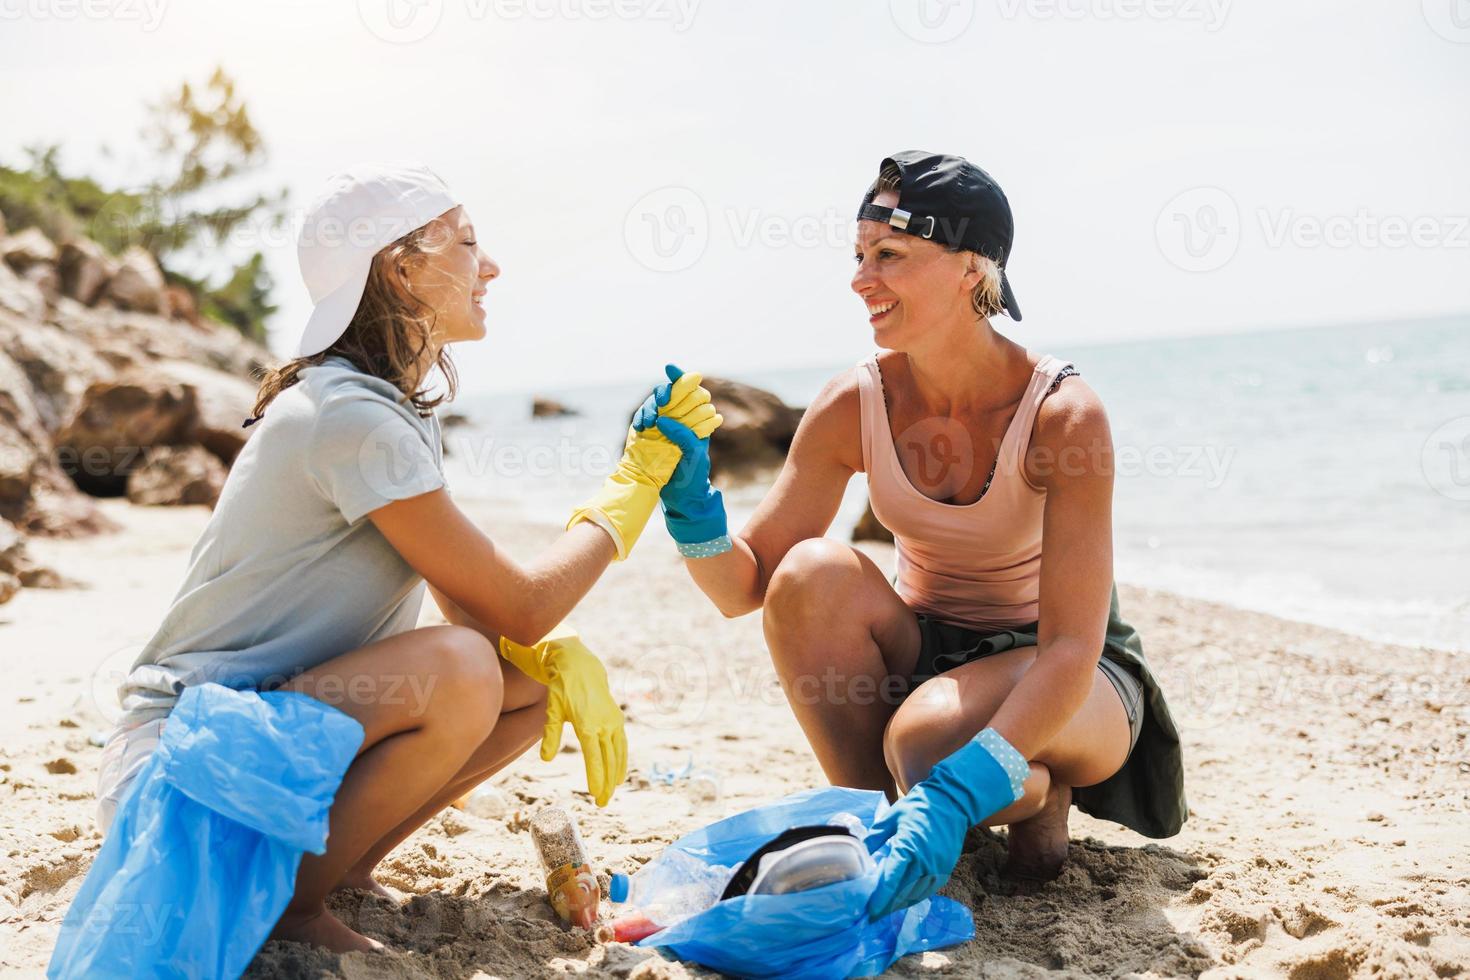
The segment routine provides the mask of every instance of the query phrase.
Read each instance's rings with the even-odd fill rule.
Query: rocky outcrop
[[[545,418],[578,415],[577,411],[568,407],[556,399],[542,396],[534,396],[532,404],[532,418]]]
[[[63,294],[89,306],[95,303],[118,270],[118,264],[106,254],[102,248],[88,239],[77,239],[63,245],[60,251],[58,266]]]
[[[23,273],[30,267],[36,265],[54,265],[58,257],[57,247],[38,228],[28,228],[8,237],[0,245],[0,257],[15,271]]]
[[[149,253],[137,248],[115,259],[91,241],[79,238],[56,246],[34,227],[6,236],[0,222],[0,523],[0,596],[13,586],[38,587],[61,582],[51,571],[5,568],[6,528],[13,535],[77,536],[111,530],[115,526],[96,506],[92,495],[122,495],[147,503],[214,503],[230,464],[252,431],[239,426],[254,405],[257,376],[277,361],[231,327],[199,317],[188,290],[167,284]]]
[[[146,451],[140,465],[131,473],[127,483],[127,496],[131,502],[144,505],[177,505],[204,504],[212,507],[218,499],[227,475],[226,468],[215,455],[198,445],[156,446]]]
[[[242,378],[205,365],[174,359],[164,359],[151,366],[163,377],[192,391],[195,413],[182,441],[199,444],[211,452],[224,464],[231,464],[252,431],[241,427],[244,419],[252,414],[258,389],[255,384]]]
[[[780,466],[785,459],[804,410],[787,405],[775,394],[750,385],[721,378],[706,377],[702,383],[711,393],[714,404],[724,420],[711,438],[712,477],[721,474],[737,477],[748,476],[759,470]]]
[[[163,274],[153,256],[140,246],[133,246],[122,257],[116,273],[106,282],[106,297],[120,309],[155,314],[163,312],[165,285]]]
[[[197,416],[197,405],[192,388],[136,368],[109,380],[95,382],[84,392],[79,409],[54,440],[63,469],[82,491],[97,496],[120,496],[126,492],[129,475],[142,464],[144,453],[155,446],[182,445]]]

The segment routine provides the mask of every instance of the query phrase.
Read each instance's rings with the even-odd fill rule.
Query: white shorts
[[[99,780],[96,794],[97,804],[96,822],[105,837],[113,821],[118,805],[135,778],[159,743],[166,718],[159,718],[125,728],[119,727],[109,737],[103,748],[99,769]]]

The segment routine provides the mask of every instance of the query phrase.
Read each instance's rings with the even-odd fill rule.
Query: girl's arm
[[[862,469],[858,388],[854,372],[848,372],[830,382],[805,412],[777,481],[739,535],[732,535],[732,549],[714,557],[685,559],[691,578],[725,616],[736,617],[760,608],[772,574],[791,547],[803,539],[823,536],[830,526],[851,476]]]
[[[1053,739],[1086,700],[1104,643],[1113,582],[1111,509],[1113,478],[1113,451],[1106,414],[1098,397],[1080,378],[1073,377],[1042,403],[1026,463],[1027,478],[1047,491],[1044,513],[1037,658],[991,719],[991,725],[1026,758],[1032,759]]]
[[[458,508],[444,488],[384,505],[367,515],[392,546],[427,582],[451,623],[456,609],[469,621],[458,623],[527,646],[536,644],[570,613],[616,556],[610,533],[587,521],[575,524],[538,558],[523,566],[504,553]]]

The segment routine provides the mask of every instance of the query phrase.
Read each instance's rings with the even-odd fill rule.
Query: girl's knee
[[[432,711],[437,721],[465,731],[467,735],[485,737],[494,726],[503,705],[504,683],[497,650],[483,634],[465,627],[450,625],[429,628],[435,631],[428,639],[427,662],[421,671],[424,686],[429,690],[425,707]]]
[[[894,712],[884,731],[883,746],[885,761],[899,791],[903,792],[927,776],[934,765],[961,747],[964,741],[957,741],[956,732],[963,731],[963,721],[957,717],[957,706],[946,693],[944,685],[936,685],[932,681],[923,685]]]

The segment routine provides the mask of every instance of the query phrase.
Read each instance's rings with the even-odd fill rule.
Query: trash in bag
[[[330,806],[365,734],[356,719],[302,693],[238,691],[208,683],[186,688],[166,721],[158,746],[121,801],[109,833],[65,917],[47,972],[51,978],[238,977],[257,953],[291,898],[302,852],[324,853]]]
[[[621,895],[633,897],[633,880],[642,878],[636,891],[643,901],[658,901],[658,880],[671,889],[690,873],[667,874],[660,865],[688,868],[696,864],[725,880],[724,898],[668,924],[657,923],[653,932],[637,942],[737,977],[839,978],[876,975],[907,953],[948,947],[974,938],[970,909],[948,898],[936,896],[872,922],[867,916],[867,900],[877,886],[879,864],[887,857],[887,843],[869,860],[860,838],[889,805],[881,792],[832,787],[795,793],[769,805],[743,812],[680,838],[635,876],[616,887]],[[706,881],[699,894],[710,892]]]

